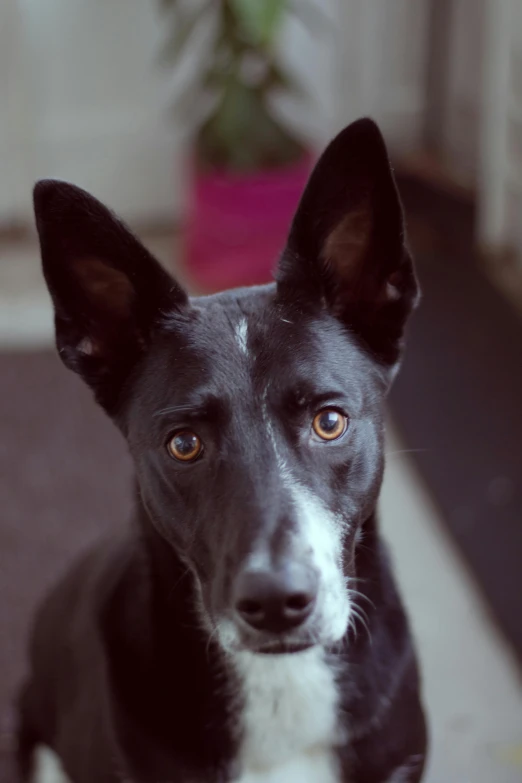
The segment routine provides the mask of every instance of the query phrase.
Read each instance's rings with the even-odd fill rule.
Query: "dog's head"
[[[133,455],[142,502],[156,531],[169,543],[195,580],[202,618],[226,648],[275,652],[336,643],[345,635],[351,614],[350,579],[354,574],[354,553],[363,523],[374,510],[383,471],[383,426],[381,404],[399,363],[405,320],[418,297],[412,262],[405,247],[401,209],[382,137],[374,123],[363,119],[341,132],[321,157],[304,192],[279,263],[275,284],[192,300],[119,221],[93,197],[68,184],[44,180],[35,188],[35,207],[45,275],[54,302],[58,351],[65,364],[81,375],[125,435]]]

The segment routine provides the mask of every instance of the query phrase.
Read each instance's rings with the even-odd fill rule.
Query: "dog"
[[[82,377],[127,441],[136,474],[135,516],[125,536],[110,535],[80,559],[38,610],[30,647],[30,672],[19,696],[18,757],[23,780],[105,783],[416,783],[422,776],[428,742],[418,669],[409,627],[378,526],[376,507],[384,469],[383,403],[401,360],[405,323],[419,296],[412,260],[406,246],[402,210],[383,138],[374,121],[365,118],[345,127],[320,156],[299,203],[272,283],[192,299],[105,205],[73,185],[51,180],[36,183],[34,197],[44,274],[54,304],[57,348],[63,363]]]

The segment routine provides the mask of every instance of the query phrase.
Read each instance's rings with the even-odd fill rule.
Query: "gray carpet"
[[[73,374],[65,370],[53,352],[0,354],[0,783],[10,783],[15,779],[12,767],[12,735],[14,719],[12,702],[26,665],[26,640],[33,611],[46,590],[77,553],[111,525],[123,524],[129,515],[131,497],[130,464],[122,438],[110,422],[96,407],[89,392]]]

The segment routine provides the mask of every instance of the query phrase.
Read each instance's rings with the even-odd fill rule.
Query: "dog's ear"
[[[384,365],[394,365],[400,354],[404,324],[418,297],[418,290],[411,258],[405,246],[402,210],[383,139],[377,125],[369,119],[362,119],[345,128],[329,145],[319,160],[306,187],[292,224],[286,248],[282,255],[277,275],[279,301],[293,303],[300,309],[315,307],[327,308],[352,330]]]
[[[83,190],[63,182],[47,180],[38,182],[34,190],[34,205],[45,278],[54,304],[57,348],[65,365],[81,375],[94,390],[98,400],[109,412],[114,409],[126,377],[139,358],[161,316],[175,309],[180,310],[188,305],[187,295],[123,224],[103,205]]]

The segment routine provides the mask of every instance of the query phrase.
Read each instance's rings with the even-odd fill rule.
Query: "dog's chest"
[[[334,747],[339,744],[341,735],[338,714],[338,694],[334,673],[324,660],[320,651],[314,649],[297,655],[263,656],[241,653],[237,658],[237,667],[242,683],[244,703],[240,721],[241,741],[238,763],[238,783],[340,783]]]

